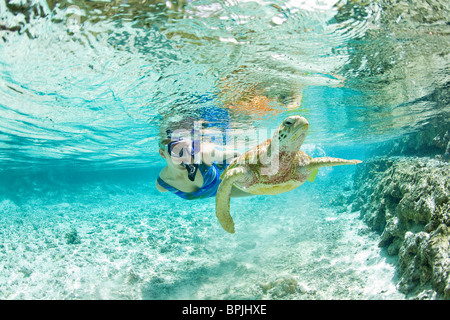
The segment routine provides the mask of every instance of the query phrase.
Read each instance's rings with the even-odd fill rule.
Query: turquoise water
[[[155,180],[166,162],[158,155],[157,136],[167,123],[187,119],[203,121],[210,130],[223,130],[231,141],[246,132],[248,140],[236,146],[243,150],[259,142],[288,115],[297,114],[306,117],[311,125],[302,150],[314,157],[329,156],[365,160],[378,144],[437,125],[448,110],[445,98],[436,94],[450,82],[448,4],[444,1],[333,1],[110,1],[0,1],[0,271],[0,299],[405,299],[397,288],[396,261],[377,246],[380,236],[368,229],[351,208],[354,166],[321,169],[315,181],[283,195],[232,199],[231,205],[237,231],[233,236],[222,230],[215,216],[214,199],[188,201],[156,191]],[[242,104],[256,97],[268,97],[270,105],[257,108]]]

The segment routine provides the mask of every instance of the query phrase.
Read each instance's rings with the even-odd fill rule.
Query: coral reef
[[[450,299],[450,261],[449,257],[450,223],[450,168],[447,162],[429,158],[397,157],[387,157],[385,158],[374,158],[359,166],[355,174],[355,197],[352,206],[353,211],[360,210],[361,217],[371,228],[381,234],[380,246],[387,248],[388,255],[399,255],[400,290],[412,296],[429,298],[434,296],[438,298]]]

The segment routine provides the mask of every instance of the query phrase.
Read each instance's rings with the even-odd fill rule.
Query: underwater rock
[[[125,280],[127,284],[133,285],[141,281],[142,281],[141,277],[134,272],[134,270],[130,270],[127,275]]]
[[[26,267],[21,267],[19,270],[19,272],[23,273],[23,276],[26,277],[30,277],[33,271],[30,269]]]
[[[282,298],[288,295],[296,292],[299,285],[296,279],[291,276],[284,276],[273,281],[263,284],[261,284],[261,288],[265,294],[269,294],[275,298]]]
[[[430,233],[422,232],[415,234],[408,232],[405,236],[405,240],[399,252],[400,272],[403,276],[402,280],[399,287],[406,292],[410,292],[418,287],[422,290],[431,286],[439,294],[446,299],[450,298],[450,283],[449,279],[450,261],[448,257],[450,236],[449,227],[445,225],[441,225],[438,229]]]
[[[162,253],[166,253],[171,252],[174,248],[175,247],[171,244],[162,244],[159,248],[159,252]]]
[[[246,250],[250,250],[256,248],[257,244],[256,242],[251,240],[246,240],[248,241],[244,241],[238,244],[238,247],[243,249]]]
[[[392,157],[388,158],[375,158],[367,161],[357,168],[355,176],[355,199],[351,210],[360,210],[361,217],[370,227],[381,235],[380,247],[386,247],[389,255],[399,255],[399,272],[401,276],[400,289],[407,294],[413,295],[431,288],[437,292],[437,298],[450,299],[450,261],[448,256],[450,235],[450,167],[447,162],[426,158],[415,158]]]
[[[76,230],[77,229],[72,229],[71,231],[65,234],[65,236],[67,244],[80,244],[81,242],[81,240]]]

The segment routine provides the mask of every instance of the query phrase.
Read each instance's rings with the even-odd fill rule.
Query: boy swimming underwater
[[[215,196],[220,182],[220,175],[233,158],[239,156],[239,153],[233,150],[218,150],[217,146],[212,143],[200,140],[195,131],[192,129],[190,134],[185,134],[178,137],[170,133],[164,137],[160,138],[159,145],[159,154],[166,160],[166,165],[161,171],[156,181],[156,188],[161,192],[165,192],[169,191],[182,198],[190,200],[206,198]],[[251,195],[234,187],[231,197],[242,197]]]

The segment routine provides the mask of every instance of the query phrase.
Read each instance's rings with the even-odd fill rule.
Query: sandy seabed
[[[334,183],[332,171],[327,177],[318,178],[314,184],[308,184],[283,195],[232,199],[231,209],[236,223],[236,234],[231,235],[221,229],[214,214],[214,199],[187,201],[170,194],[159,194],[154,187],[154,182],[117,183],[91,182],[69,187],[45,188],[35,183],[33,192],[0,200],[0,299],[315,299],[405,299],[396,286],[395,262],[378,247],[379,236],[370,231],[359,218],[359,212],[351,212],[350,207],[330,205],[334,199],[343,193],[342,184]]]

